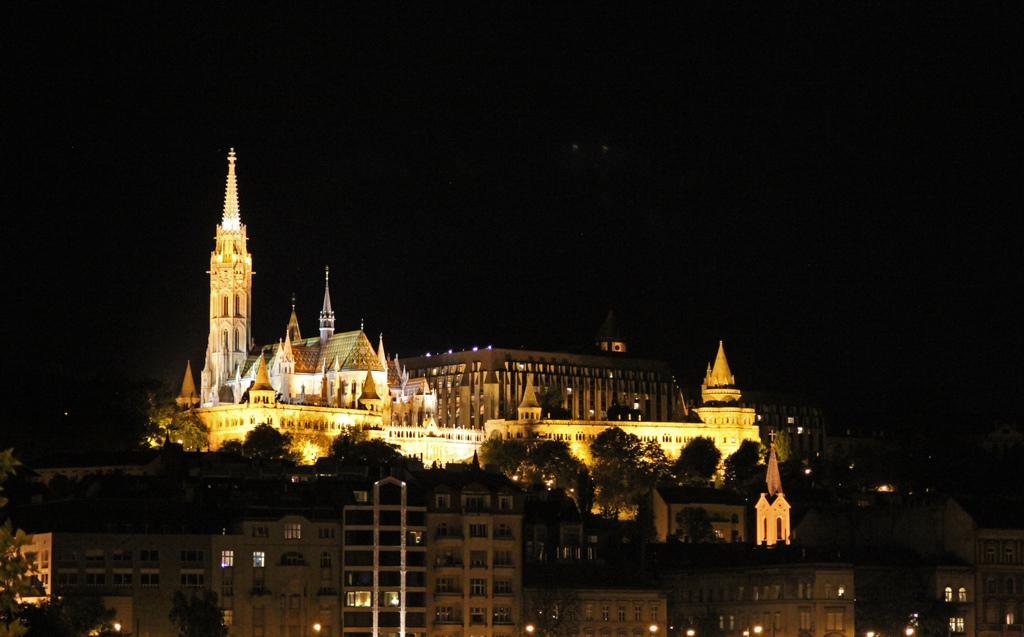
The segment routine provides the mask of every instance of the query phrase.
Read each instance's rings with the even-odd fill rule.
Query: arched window
[[[235,351],[242,351],[241,345],[240,338],[240,332],[236,329],[234,333],[234,347]]]
[[[777,517],[776,522],[776,537],[777,541],[783,541],[785,538],[783,531],[783,521],[781,517]]]
[[[1015,583],[1013,577],[1007,577],[1005,583],[1005,593],[1011,595],[1015,594]]]
[[[222,316],[229,316],[229,300],[226,294],[222,299]]]
[[[235,313],[234,311],[235,316],[241,316],[241,305],[240,298],[237,293],[234,298],[234,305]]]
[[[222,350],[227,351],[229,346],[229,341],[228,330],[224,329],[222,333]]]
[[[967,602],[967,593],[966,588],[960,587],[958,590],[958,602]]]
[[[951,587],[947,586],[944,590],[944,601],[949,602],[953,601],[953,591]]]

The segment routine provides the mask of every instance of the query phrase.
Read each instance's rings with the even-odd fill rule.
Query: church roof
[[[533,377],[530,373],[527,377],[527,383],[519,409],[541,408],[536,398],[533,382]]]
[[[768,462],[766,480],[768,494],[773,496],[782,493],[781,479],[774,447],[774,443],[771,443],[770,452]]]
[[[361,370],[386,371],[386,367],[381,362],[364,332],[357,330],[349,332],[337,333],[330,336],[324,344],[319,337],[306,338],[292,342],[292,351],[295,362],[295,373],[300,374],[320,373],[324,368],[332,369],[337,359],[340,370]],[[243,364],[242,375],[248,375],[252,370],[258,355],[250,355]],[[272,358],[277,352],[278,344],[264,347],[265,356]]]
[[[191,369],[190,361],[188,361],[180,393],[179,394],[179,398],[192,400],[191,399],[199,397],[194,381],[193,373]]]
[[[263,356],[261,353],[258,357],[257,362],[256,379],[250,390],[274,390],[269,380],[266,364]]]

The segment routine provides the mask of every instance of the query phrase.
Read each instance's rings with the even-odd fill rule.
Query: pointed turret
[[[613,312],[610,310],[605,320],[596,337],[596,345],[603,351],[618,352],[623,353],[627,350],[626,345],[621,335]]]
[[[291,314],[286,330],[292,342],[301,340],[301,335],[295,307],[295,296],[293,293],[292,297]]]
[[[376,385],[371,371],[367,369],[367,374],[363,383],[362,392],[359,398],[360,404],[369,411],[374,412],[380,412],[382,400],[376,389]]]
[[[270,382],[266,362],[261,352],[256,362],[257,367],[255,380],[249,390],[249,401],[250,405],[258,404],[261,405],[273,405],[276,401],[276,391]]]
[[[334,313],[331,306],[329,287],[329,267],[325,267],[325,293],[323,307],[320,313],[320,330],[321,342],[324,343],[334,334]]]
[[[380,361],[381,365],[387,368],[388,362],[385,352],[383,341],[383,333],[381,332],[379,336],[378,357]]]
[[[705,381],[701,387],[703,403],[718,402],[728,402],[739,401],[742,393],[735,387],[735,378],[732,374],[725,355],[723,342],[720,340],[718,350],[713,367],[709,363]]]
[[[541,417],[541,407],[537,400],[533,384],[533,377],[531,373],[527,377],[527,383],[522,400],[518,408],[518,420],[539,420]]]
[[[188,361],[181,389],[175,402],[182,408],[190,407],[199,403],[201,399],[197,393],[192,370],[191,369],[190,361]]]

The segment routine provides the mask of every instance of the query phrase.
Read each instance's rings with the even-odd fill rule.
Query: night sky
[[[222,211],[228,148],[236,148],[241,212],[254,262],[254,334],[261,344],[282,338],[294,292],[303,333],[314,334],[327,264],[339,332],[360,326],[401,357],[475,346],[586,350],[609,309],[615,312],[633,354],[667,360],[684,386],[697,386],[721,339],[741,389],[781,391],[819,401],[835,420],[940,412],[984,425],[989,415],[1019,414],[1024,374],[1021,115],[1024,101],[1019,9],[1008,4],[985,14],[946,2],[917,10],[901,4],[852,2],[764,9],[688,4],[672,9],[631,7],[599,12],[506,3],[419,8],[309,10],[218,4],[213,10],[144,4],[113,10],[80,3],[2,8],[2,142],[7,371],[46,396],[48,380],[117,371],[179,381],[188,358],[198,375],[205,349],[209,255]]]

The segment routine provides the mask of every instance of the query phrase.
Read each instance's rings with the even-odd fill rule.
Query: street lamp
[[[696,633],[696,632],[693,628],[689,628],[686,632],[687,637],[694,637]]]
[[[113,625],[113,627],[115,632],[120,632],[122,627],[120,623],[116,621]]]
[[[535,626],[532,624],[528,624],[525,626],[525,630],[529,635],[533,635],[533,634],[535,630]]]
[[[867,637],[875,637],[875,634],[877,634],[873,631],[867,631],[866,636]]]
[[[758,625],[755,625],[753,629],[755,635],[761,635],[761,634],[763,630],[762,626]]]
[[[317,633],[319,634],[321,632],[322,628],[321,624],[316,622],[313,626],[313,630]]]
[[[913,627],[908,626],[905,631],[905,633],[907,637],[911,637],[914,635],[915,631]]]

